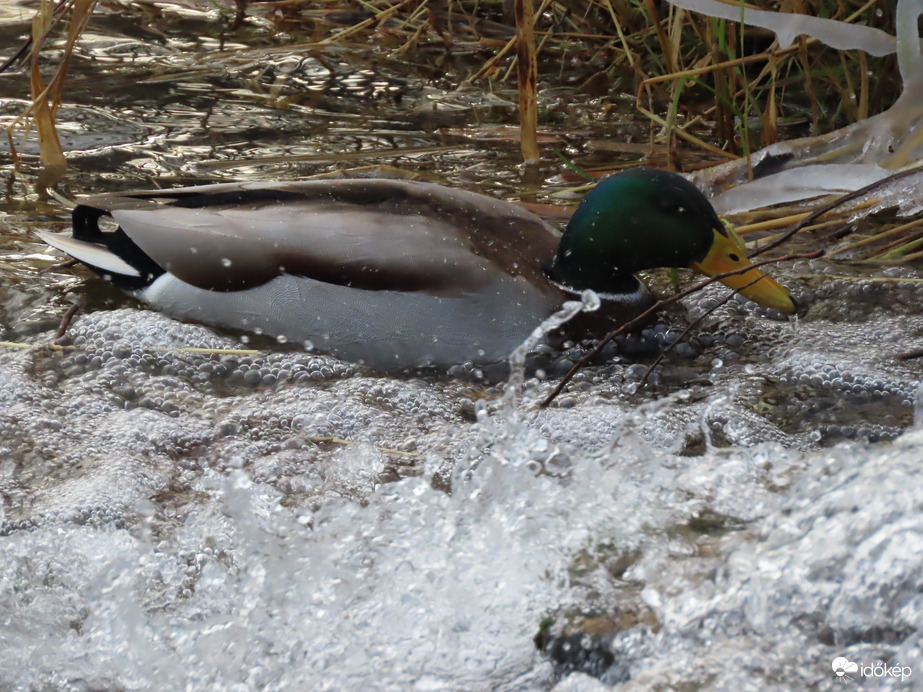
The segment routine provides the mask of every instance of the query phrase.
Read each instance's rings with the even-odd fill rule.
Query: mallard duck
[[[41,232],[42,240],[77,259],[131,295],[176,318],[304,342],[339,357],[385,369],[470,362],[487,363],[503,360],[544,318],[587,288],[599,293],[603,308],[568,325],[561,338],[598,337],[653,304],[652,294],[633,273],[653,267],[690,267],[710,275],[750,265],[706,199],[694,185],[675,173],[638,167],[604,179],[582,201],[562,235],[522,207],[475,193],[422,182],[385,179],[350,179],[297,182],[216,184],[167,190],[100,195],[83,199],[73,212],[73,237]],[[757,303],[789,313],[796,309],[789,293],[771,278],[754,269],[723,281],[736,289],[762,277],[740,293]],[[110,216],[119,227],[105,231],[98,221]]]

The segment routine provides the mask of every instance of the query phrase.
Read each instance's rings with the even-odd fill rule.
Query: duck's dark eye
[[[740,261],[740,259],[738,255],[732,253],[728,255],[731,261],[736,262]]]

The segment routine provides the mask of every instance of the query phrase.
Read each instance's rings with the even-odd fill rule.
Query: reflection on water
[[[85,301],[64,350],[0,346],[0,688],[47,689],[570,689],[839,689],[829,662],[840,655],[867,665],[889,660],[922,672],[918,580],[922,530],[916,518],[923,499],[917,432],[899,437],[912,421],[919,367],[896,359],[922,331],[919,278],[912,269],[893,269],[886,286],[816,261],[787,268],[785,280],[809,310],[797,321],[775,322],[767,312],[735,300],[720,308],[653,373],[653,386],[632,395],[654,348],[677,340],[681,316],[666,316],[581,375],[549,411],[536,408],[554,382],[528,378],[514,412],[499,385],[460,370],[455,377],[383,377],[299,348],[178,323],[147,311],[78,268],[38,273],[57,259],[29,234],[32,229],[64,230],[68,210],[32,195],[36,149],[28,135],[17,140],[21,169],[0,153],[0,327],[4,341],[46,345],[71,299]],[[475,45],[460,38],[455,52],[429,44],[396,59],[362,38],[320,50],[315,42],[347,26],[311,12],[282,19],[267,5],[236,31],[232,11],[191,1],[101,8],[74,58],[58,122],[71,167],[67,185],[73,194],[238,179],[290,179],[362,166],[382,166],[502,197],[544,200],[571,184],[548,159],[536,191],[517,167],[514,96],[500,81],[491,90],[454,87],[484,62]],[[550,143],[591,166],[624,139],[643,143],[646,129],[631,123],[618,93],[592,98],[549,87],[542,92]],[[27,36],[32,2],[0,6],[0,59]],[[21,111],[28,84],[23,72],[0,75],[0,116],[6,124]],[[686,303],[691,317],[713,307],[717,289]],[[390,46],[399,39],[383,29],[374,40]]]

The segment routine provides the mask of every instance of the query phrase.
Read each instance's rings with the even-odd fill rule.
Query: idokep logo
[[[843,680],[854,680],[855,676],[872,677],[890,677],[899,678],[903,681],[912,676],[912,669],[908,666],[888,665],[880,661],[874,664],[864,665],[850,661],[844,657],[837,657],[832,662],[832,669],[837,678]]]
[[[849,675],[850,673],[854,674],[858,672],[859,667],[857,663],[850,661],[844,657],[836,657],[832,663],[832,668],[837,678],[850,679],[855,679]]]

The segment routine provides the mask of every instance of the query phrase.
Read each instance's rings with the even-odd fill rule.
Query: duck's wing
[[[117,222],[125,237],[156,265],[192,285],[209,290],[238,290],[258,286],[282,274],[300,275],[329,283],[371,290],[421,291],[438,295],[474,292],[493,282],[497,272],[523,277],[537,287],[545,284],[539,265],[553,255],[559,238],[541,219],[517,206],[471,192],[411,181],[357,179],[277,183],[244,183],[89,197],[74,212],[75,239],[86,243],[104,245],[145,274],[150,268],[138,266],[138,258],[98,228],[98,218],[107,213]]]

